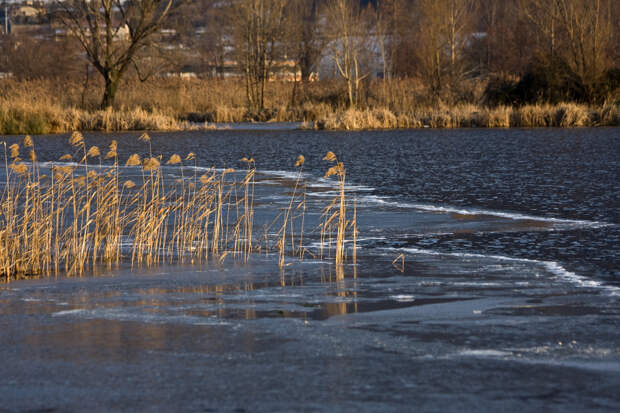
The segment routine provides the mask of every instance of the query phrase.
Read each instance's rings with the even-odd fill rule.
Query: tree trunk
[[[299,66],[301,74],[301,81],[304,82],[310,82],[311,78],[312,71],[311,70],[311,65],[308,58],[304,56],[299,60]]]
[[[118,78],[114,79],[109,75],[105,77],[105,87],[103,96],[101,104],[101,109],[105,110],[109,108],[113,107],[116,93],[118,86]]]

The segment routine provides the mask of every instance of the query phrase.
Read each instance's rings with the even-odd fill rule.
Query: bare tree
[[[79,75],[84,63],[80,55],[81,50],[74,40],[63,38],[56,40],[43,38],[38,39],[30,35],[13,34],[2,39],[0,53],[0,71],[12,72],[16,78],[27,79],[55,78],[68,80],[73,79]]]
[[[264,100],[265,86],[268,79],[270,70],[277,55],[278,47],[281,43],[283,20],[283,12],[286,0],[238,0],[233,4],[232,23],[235,32],[236,48],[239,63],[242,67],[245,74],[247,103],[249,111],[261,111],[264,107]]]
[[[597,82],[607,68],[608,58],[606,54],[611,37],[613,22],[606,18],[611,7],[611,0],[555,0],[558,9],[559,19],[566,33],[570,52],[569,64],[577,75],[585,89],[588,100],[591,100],[595,92]]]
[[[204,31],[199,37],[199,42],[197,46],[207,66],[210,70],[211,76],[222,78],[225,76],[226,64],[227,60],[235,59],[231,57],[232,43],[231,29],[226,18],[231,9],[224,7],[211,7],[207,12],[200,15],[201,18],[205,19],[206,26],[204,27]]]
[[[612,34],[617,23],[614,19],[612,9],[612,0],[522,0],[522,9],[526,15],[549,41],[551,56],[560,55],[566,62],[584,90],[586,100],[592,100],[596,93],[597,83],[611,62],[610,47],[614,41]],[[561,49],[558,45],[559,41],[563,41]]]
[[[416,25],[417,29],[415,35],[418,41],[418,46],[415,51],[419,67],[419,71],[432,95],[438,95],[444,87],[444,63],[445,59],[444,54],[446,44],[445,33],[445,20],[443,17],[442,6],[441,2],[433,0],[419,0],[416,4],[415,12],[417,16]]]
[[[464,69],[462,55],[462,51],[468,39],[467,36],[471,31],[473,23],[473,19],[476,3],[472,0],[447,0],[444,5],[445,9],[446,19],[447,42],[450,50],[449,71],[450,85],[453,90],[457,86],[457,82],[461,82]]]
[[[416,34],[419,39],[419,46],[417,52],[422,76],[433,94],[437,96],[443,91],[448,89],[452,98],[465,72],[463,51],[473,26],[474,4],[473,0],[417,0],[415,11],[418,17]]]
[[[325,45],[325,40],[320,30],[319,0],[293,0],[288,2],[286,10],[286,29],[287,55],[291,58],[295,60],[301,73],[301,81],[308,81],[313,71],[315,71]]]
[[[479,19],[477,29],[478,33],[473,37],[471,47],[468,48],[468,53],[478,67],[478,73],[506,78],[511,74],[522,74],[531,59],[532,53],[535,48],[535,34],[531,23],[520,11],[520,0],[507,0],[500,2],[496,0],[479,0],[478,11]]]
[[[382,66],[382,75],[384,80],[389,81],[392,74],[392,70],[394,47],[394,42],[393,42],[396,17],[399,11],[400,3],[396,0],[377,0],[377,4],[375,16],[375,35],[378,43]]]
[[[153,36],[161,27],[164,20],[173,6],[173,0],[66,0],[57,2],[58,11],[57,15],[62,23],[79,42],[84,50],[89,61],[104,79],[105,87],[100,108],[108,108],[113,106],[117,90],[121,80],[129,68],[133,66],[140,73],[139,55],[148,47]]]
[[[558,40],[558,32],[559,12],[556,0],[519,0],[520,10],[538,30],[542,36],[546,45],[544,48],[552,58],[555,57]]]
[[[366,16],[358,1],[352,0],[329,0],[327,7],[327,25],[330,31],[330,53],[338,73],[346,83],[348,101],[349,107],[354,107],[358,104],[360,83],[371,74],[364,63],[367,53],[369,40],[368,36],[369,30]]]

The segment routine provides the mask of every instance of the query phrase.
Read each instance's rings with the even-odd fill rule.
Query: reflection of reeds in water
[[[152,266],[162,262],[201,263],[213,258],[221,264],[227,256],[247,261],[253,251],[270,250],[267,227],[264,246],[254,240],[254,191],[255,163],[253,158],[241,159],[247,166],[245,176],[237,182],[231,168],[218,173],[213,169],[198,177],[196,155],[191,153],[184,157],[173,153],[164,164],[179,168],[181,178],[173,182],[165,182],[162,170],[163,157],[152,153],[150,137],[145,133],[139,139],[148,145],[148,155],[132,154],[124,164],[140,171],[138,180],[121,179],[120,164],[117,141],[113,141],[104,155],[98,146],[88,147],[82,135],[76,132],[68,139],[73,151],[60,158],[61,163],[51,165],[48,176],[42,173],[36,154],[33,140],[28,136],[23,140],[23,149],[27,151],[28,163],[21,158],[22,146],[3,143],[5,180],[0,197],[0,275],[6,279],[64,273],[70,275],[80,275],[99,266],[119,265],[124,256],[135,266]],[[345,238],[349,230],[353,236],[354,250],[357,235],[355,207],[351,220],[346,217],[345,168],[330,151],[326,159],[335,163],[326,175],[338,177],[339,193],[324,211],[324,219],[320,227],[323,252],[323,240],[335,238],[334,243],[324,243],[339,266],[345,261]],[[298,174],[288,207],[278,215],[272,224],[282,221],[277,237],[278,262],[282,268],[286,256],[302,259],[307,249],[303,246],[306,204],[302,172],[304,159],[301,155],[297,161]],[[188,164],[193,162],[193,173],[186,174]]]

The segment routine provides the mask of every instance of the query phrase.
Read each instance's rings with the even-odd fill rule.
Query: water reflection
[[[42,359],[63,357],[72,362],[88,362],[105,360],[115,362],[129,362],[147,356],[151,357],[160,352],[178,352],[181,348],[185,352],[208,352],[214,354],[222,354],[230,351],[253,352],[264,350],[264,345],[249,331],[239,332],[239,339],[232,342],[223,338],[220,328],[215,326],[205,327],[170,323],[162,324],[152,323],[118,322],[111,320],[94,319],[68,323],[57,324],[52,328],[40,330],[27,335],[23,342],[31,356]]]
[[[171,274],[164,271],[146,276],[125,272],[103,278],[62,278],[56,281],[46,280],[29,282],[24,290],[1,296],[0,314],[34,314],[83,320],[102,320],[156,324],[179,323],[191,325],[212,324],[218,321],[275,318],[325,319],[337,315],[342,315],[358,311],[358,293],[357,266],[336,266],[316,263],[291,266],[276,270],[276,278],[269,272],[250,266],[237,277],[221,274],[212,280],[209,275],[218,275],[217,271],[211,273],[208,267],[187,267],[179,273]],[[198,268],[202,268],[202,275],[196,276]]]

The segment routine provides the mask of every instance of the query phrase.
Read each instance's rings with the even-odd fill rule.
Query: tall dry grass
[[[256,239],[254,226],[255,184],[255,163],[253,158],[241,159],[247,166],[244,172],[227,169],[220,171],[210,170],[199,176],[195,154],[172,154],[167,157],[153,153],[150,137],[145,133],[138,139],[144,143],[146,156],[133,153],[124,162],[120,156],[117,142],[113,141],[107,149],[87,145],[82,135],[76,132],[69,138],[70,150],[56,162],[42,167],[38,159],[34,140],[26,135],[21,145],[0,143],[5,178],[0,196],[0,276],[7,281],[21,277],[60,274],[81,275],[101,266],[116,266],[125,260],[135,267],[156,265],[168,262],[201,263],[213,260],[221,264],[228,257],[247,262],[252,253],[277,250],[279,266],[285,266],[285,257],[304,258],[305,186],[302,179],[303,155],[297,159],[298,176],[288,208],[275,218],[274,222],[281,220],[277,246],[270,247],[268,237],[263,245]],[[327,173],[339,177],[339,195],[324,211],[325,221],[320,225],[321,237],[336,240],[325,244],[329,255],[333,252],[337,265],[344,263],[347,228],[357,238],[355,218],[346,218],[345,169],[334,157],[335,164]],[[168,183],[162,169],[163,165],[176,168],[180,179]],[[139,180],[122,179],[121,166],[131,168],[141,176]]]
[[[9,102],[0,99],[0,134],[27,134],[34,135],[60,133],[76,130],[104,131],[150,130],[175,131],[211,127],[207,124],[194,124],[179,119],[157,110],[147,110],[140,108],[135,108],[128,110],[105,110],[89,111],[73,108],[63,108],[56,104],[43,102],[33,103],[13,100]]]
[[[128,78],[119,90],[115,109],[108,111],[97,110],[102,88],[97,79],[92,80],[86,89],[81,83],[59,83],[52,80],[37,80],[23,81],[0,79],[0,134],[36,134],[69,132],[75,130],[96,130],[109,131],[132,130],[180,130],[197,127],[205,122],[228,123],[246,121],[290,121],[307,122],[307,127],[353,130],[367,129],[485,127],[549,127],[620,126],[620,107],[611,103],[596,107],[569,103],[528,105],[520,107],[489,107],[466,103],[451,105],[436,103],[425,97],[424,87],[414,80],[408,79],[369,82],[363,89],[361,106],[357,109],[347,109],[340,83],[327,81],[296,85],[289,82],[269,82],[265,99],[266,109],[259,113],[247,112],[243,83],[235,79],[155,79],[143,82]],[[480,101],[479,97],[473,96],[471,101]]]
[[[359,110],[351,109],[332,113],[314,122],[308,122],[304,124],[305,128],[340,130],[362,130],[430,127],[431,128],[455,128],[478,127],[482,128],[535,127],[574,127],[597,126],[620,126],[620,107],[610,104],[599,107],[592,107],[571,103],[563,103],[556,105],[528,105],[521,107],[508,107],[502,106],[494,108],[482,107],[470,104],[451,107],[445,106],[440,106],[432,108],[416,108],[406,113],[395,113],[384,108]]]

